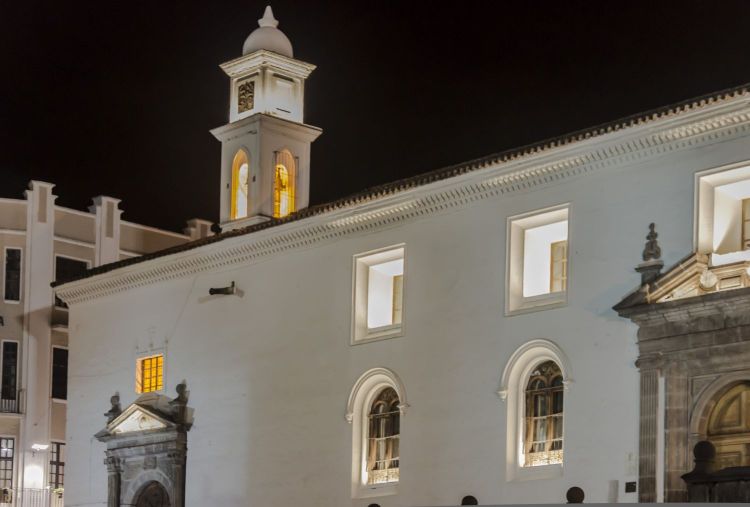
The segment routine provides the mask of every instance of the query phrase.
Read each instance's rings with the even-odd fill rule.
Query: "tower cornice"
[[[245,75],[261,67],[268,67],[274,70],[302,79],[306,79],[316,67],[315,65],[299,60],[287,57],[271,51],[265,50],[259,50],[224,63],[220,65],[221,69],[231,78],[235,78],[239,76]]]

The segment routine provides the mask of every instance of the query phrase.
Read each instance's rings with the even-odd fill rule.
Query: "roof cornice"
[[[226,267],[254,262],[271,255],[336,240],[344,236],[370,231],[467,205],[476,201],[557,183],[617,165],[628,164],[677,151],[748,135],[750,131],[750,95],[743,89],[714,98],[653,113],[653,117],[643,117],[624,120],[628,124],[618,123],[550,142],[496,155],[443,170],[389,184],[336,202],[304,210],[286,219],[272,221],[241,229],[158,253],[103,266],[90,271],[87,278],[60,284],[56,290],[58,295],[70,305],[131,289]]]

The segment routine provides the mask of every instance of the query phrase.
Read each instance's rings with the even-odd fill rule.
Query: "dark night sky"
[[[296,57],[318,65],[306,87],[306,122],[325,129],[312,150],[312,203],[321,203],[371,186],[528,143],[750,81],[750,1],[710,1],[470,2],[330,2],[277,0],[272,3],[280,27],[293,42]],[[19,197],[31,178],[57,183],[58,203],[85,210],[94,195],[105,194],[122,198],[125,219],[178,230],[190,216],[218,219],[219,144],[207,131],[227,122],[228,79],[217,64],[240,56],[243,40],[256,26],[265,4],[251,1],[201,2],[166,0],[125,2],[0,0],[0,164],[2,197]]]

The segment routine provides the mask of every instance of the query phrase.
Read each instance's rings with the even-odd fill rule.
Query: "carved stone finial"
[[[647,241],[645,245],[642,256],[643,261],[658,260],[661,258],[661,249],[658,243],[657,239],[658,235],[655,231],[655,223],[651,223],[649,226],[650,233],[646,236]]]
[[[641,281],[643,285],[649,284],[658,278],[664,263],[661,259],[661,250],[657,240],[658,235],[655,231],[655,223],[649,224],[649,233],[646,237],[647,241],[642,254],[643,262],[636,267],[636,271],[641,274]]]
[[[110,399],[111,407],[109,411],[104,414],[107,418],[107,422],[108,424],[118,417],[122,412],[119,393],[115,393]]]

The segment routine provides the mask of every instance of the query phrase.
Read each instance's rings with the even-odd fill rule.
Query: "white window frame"
[[[714,253],[717,246],[714,241],[715,195],[715,187],[750,180],[750,160],[740,162],[713,168],[695,173],[694,198],[694,250],[699,253],[711,255],[711,264],[723,264],[750,259],[750,251],[742,251],[741,246],[739,250],[722,254]],[[742,217],[738,216],[740,223]]]
[[[12,486],[11,492],[13,503],[17,502],[16,494],[19,489],[18,486],[19,479],[18,472],[19,463],[18,455],[19,447],[20,435],[16,435],[4,433],[0,434],[0,438],[14,439],[14,452],[13,456],[12,479]],[[46,465],[45,468],[46,471]]]
[[[508,217],[506,225],[506,252],[505,315],[507,316],[566,306],[571,282],[571,203],[565,203]],[[523,296],[524,276],[525,231],[531,229],[558,222],[567,220],[567,240],[568,244],[566,266],[567,271],[566,286],[564,291],[547,293],[529,297]]]
[[[554,478],[562,475],[565,456],[563,452],[563,463],[527,467],[523,466],[524,456],[524,429],[526,409],[525,404],[526,399],[525,392],[529,377],[533,369],[543,362],[553,361],[559,366],[562,373],[564,390],[563,403],[563,451],[567,445],[565,435],[570,415],[566,408],[568,404],[568,391],[573,381],[570,363],[563,351],[552,341],[541,339],[526,342],[513,353],[504,368],[498,394],[505,403],[507,412],[506,447],[506,478],[507,482]]]
[[[399,409],[402,417],[400,423],[400,438],[403,442],[404,430],[403,418],[409,407],[406,396],[405,386],[396,373],[389,369],[380,367],[368,370],[356,381],[349,395],[345,417],[348,423],[352,424],[352,445],[351,490],[352,498],[368,498],[392,495],[397,493],[398,482],[378,484],[367,484],[366,468],[367,452],[367,438],[369,409],[375,397],[384,389],[389,387],[394,389],[399,397]],[[403,465],[403,455],[399,455],[399,471]]]
[[[58,403],[67,404],[67,399],[56,398],[52,396],[53,388],[53,368],[54,350],[55,348],[60,349],[69,350],[69,346],[57,345],[52,345],[51,349],[49,372],[50,370],[50,381],[49,385],[50,393],[50,399],[54,402]],[[69,369],[69,363],[70,355],[68,355],[68,371]],[[2,364],[0,362],[0,367]]]
[[[9,246],[5,246],[3,253],[2,285],[3,289],[3,301],[7,304],[20,304],[23,299],[24,295],[23,287],[24,283],[24,249],[21,247]],[[20,250],[20,258],[19,269],[20,273],[19,286],[19,300],[11,300],[7,299],[5,292],[6,274],[7,252],[10,249]]]
[[[351,336],[350,344],[353,345],[402,336],[404,332],[405,320],[407,273],[406,263],[407,259],[405,243],[394,245],[358,254],[353,257]],[[368,328],[368,297],[369,267],[398,259],[403,259],[404,266],[401,301],[402,305],[401,319],[400,323],[374,328]]]

